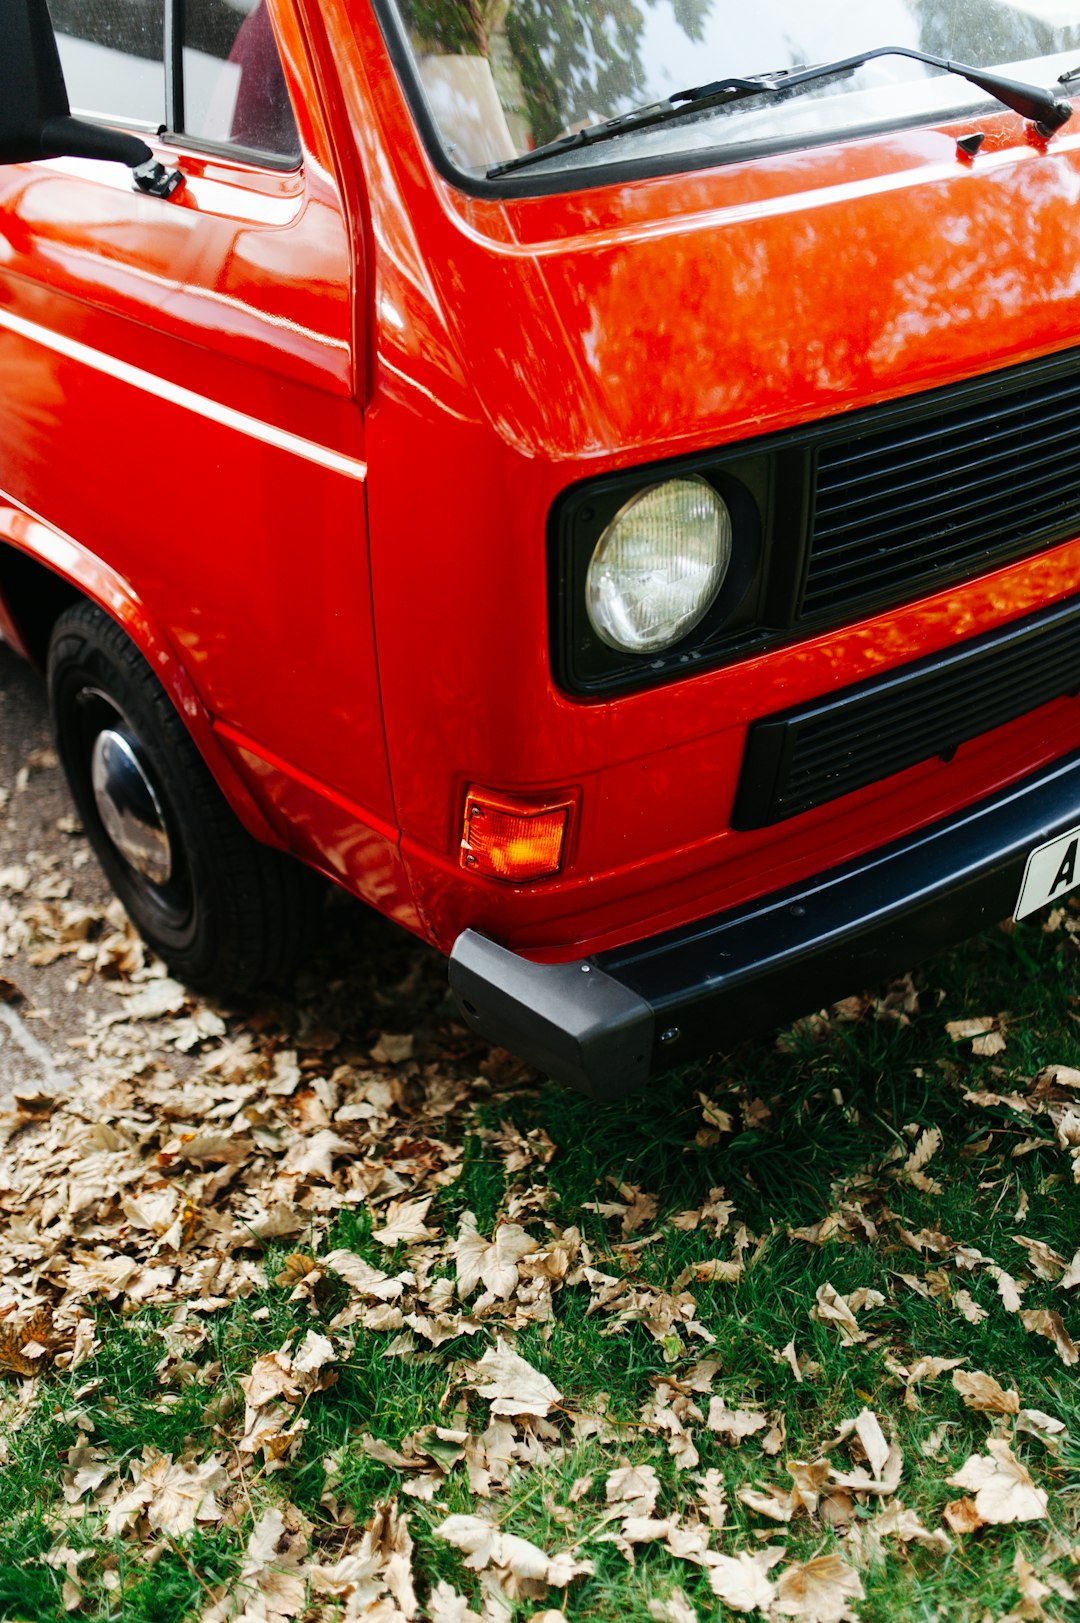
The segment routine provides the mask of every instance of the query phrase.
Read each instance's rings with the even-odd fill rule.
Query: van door
[[[0,484],[13,513],[33,514],[121,574],[175,647],[223,735],[252,756],[393,823],[378,696],[367,560],[363,415],[357,387],[365,372],[353,321],[362,271],[301,21],[285,0],[51,0],[73,112],[137,130],[185,181],[170,199],[141,195],[121,165],[64,158],[0,170]]]

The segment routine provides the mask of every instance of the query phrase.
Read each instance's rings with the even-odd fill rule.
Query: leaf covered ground
[[[440,959],[345,905],[334,914],[322,954],[291,996],[224,1008],[191,996],[145,956],[121,918],[75,901],[30,859],[0,872],[0,997],[33,1017],[23,988],[33,964],[52,959],[95,994],[70,1047],[71,1087],[8,1097],[0,1126],[2,1453],[0,1468],[0,1619],[319,1620],[702,1619],[1070,1619],[1080,1597],[1080,999],[1075,994],[1080,912],[1065,908],[1011,933],[997,930],[909,978],[659,1082],[644,1095],[602,1107],[550,1085],[455,1023]]]

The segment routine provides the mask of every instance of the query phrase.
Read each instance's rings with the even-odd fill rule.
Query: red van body
[[[139,193],[123,165],[67,156],[0,168],[0,632],[43,663],[53,618],[80,593],[122,626],[158,677],[232,810],[252,837],[288,851],[445,952],[465,1018],[564,1078],[603,1093],[639,1084],[657,1069],[864,982],[1013,909],[1030,853],[1080,824],[1080,669],[1077,673],[1080,518],[1073,485],[1020,543],[978,537],[958,555],[914,553],[846,607],[843,570],[818,574],[819,609],[763,614],[720,652],[608,690],[576,675],[564,616],[566,507],[628,476],[631,488],[679,469],[765,467],[768,545],[805,592],[828,485],[850,492],[862,457],[877,480],[852,523],[926,499],[927,464],[951,433],[983,448],[972,483],[989,522],[1012,498],[1034,507],[1059,442],[1071,438],[1080,377],[1080,123],[1046,137],[1009,109],[668,172],[513,194],[458,186],[425,143],[375,12],[354,0],[270,0],[303,156],[287,170],[162,138],[150,144],[185,183],[168,199]],[[566,807],[558,873],[518,883],[477,873],[462,845],[469,793],[518,809]],[[974,157],[956,141],[981,133]]]

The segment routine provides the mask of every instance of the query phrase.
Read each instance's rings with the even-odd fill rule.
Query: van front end
[[[988,66],[1010,80],[1054,85],[1055,128],[944,74],[875,62],[809,98],[757,99],[580,145],[582,99],[550,115],[568,127],[545,157],[526,40],[530,8],[513,6],[481,49],[431,40],[430,10],[381,8],[367,43],[369,94],[382,126],[364,130],[375,243],[375,387],[368,416],[373,596],[384,712],[403,859],[426,933],[451,957],[451,985],[470,1025],[565,1080],[605,1096],[874,979],[990,923],[1068,893],[1071,831],[1080,827],[1080,483],[1072,423],[1080,391],[1080,138],[1061,106],[1080,29],[1035,25],[1020,5],[875,5],[830,54],[851,56],[904,14],[931,41],[953,24],[978,49],[975,12],[998,19]],[[380,44],[397,75],[370,76]],[[646,39],[668,35],[645,7]]]

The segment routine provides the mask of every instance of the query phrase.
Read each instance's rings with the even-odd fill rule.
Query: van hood
[[[1072,344],[1080,326],[1080,135],[1041,140],[1008,114],[979,121],[987,139],[974,161],[958,148],[955,133],[915,131],[583,193],[508,201],[466,199],[446,188],[442,221],[453,229],[455,251],[429,256],[431,298],[444,314],[455,361],[445,380],[461,412],[484,419],[524,457],[581,461],[638,460],[716,445],[940,384]]]

